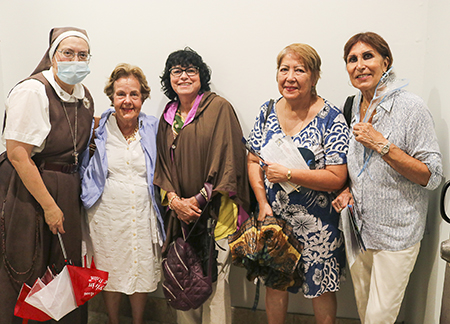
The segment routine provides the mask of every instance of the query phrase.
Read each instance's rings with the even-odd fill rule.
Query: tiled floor
[[[149,297],[144,316],[147,324],[176,324],[176,318],[175,311],[167,305],[164,299]],[[267,324],[266,315],[264,311],[258,310],[254,312],[249,309],[233,307],[233,324],[249,323],[260,324]],[[101,296],[95,296],[89,303],[89,324],[107,324],[107,319],[106,310]],[[314,317],[309,315],[293,314],[288,314],[285,324],[315,324]],[[130,315],[131,311],[129,303],[127,298],[122,298],[121,309],[121,324],[132,324]],[[360,320],[348,319],[338,319],[335,324],[360,324]]]
[[[145,310],[144,317],[146,324],[176,324],[176,315],[174,310],[168,306],[164,299],[149,297],[147,303]],[[106,324],[107,320],[106,309],[101,295],[98,295],[89,301],[89,319],[88,324]],[[122,298],[120,306],[121,324],[132,324],[131,315],[131,307],[127,298]]]

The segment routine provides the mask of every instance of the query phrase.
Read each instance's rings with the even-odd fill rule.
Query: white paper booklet
[[[261,155],[265,161],[278,163],[290,169],[310,169],[290,136],[286,136],[282,138],[272,139],[261,150]],[[284,182],[279,184],[288,194],[300,187],[290,182]]]
[[[345,244],[345,247],[349,268],[351,268],[360,252],[363,253],[366,249],[360,233],[358,228],[356,224],[355,216],[350,206],[346,206],[341,212],[340,222],[339,225],[339,229],[343,232]]]

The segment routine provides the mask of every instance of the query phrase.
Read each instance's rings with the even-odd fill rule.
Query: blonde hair
[[[111,101],[111,105],[113,105],[114,97],[113,99],[114,93],[114,85],[117,80],[123,77],[128,77],[131,75],[135,77],[139,81],[141,88],[140,90],[142,103],[149,97],[151,89],[148,84],[145,76],[143,72],[139,67],[126,63],[118,64],[112,72],[108,80],[104,89],[104,92],[108,97]]]
[[[277,71],[280,67],[281,63],[283,59],[286,55],[291,53],[299,57],[308,70],[311,72],[314,82],[312,90],[312,95],[317,95],[316,89],[315,87],[320,77],[321,70],[320,69],[321,63],[321,59],[315,49],[309,45],[300,43],[294,43],[287,46],[278,54],[277,59]]]

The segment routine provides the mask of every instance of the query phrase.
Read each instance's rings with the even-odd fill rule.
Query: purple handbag
[[[167,257],[162,261],[164,275],[165,279],[162,285],[164,294],[168,302],[173,308],[184,311],[198,308],[208,299],[212,292],[212,279],[210,273],[205,276],[203,272],[201,259],[196,254],[190,245],[180,237],[169,247]],[[215,245],[211,244],[212,248]]]
[[[187,241],[189,237],[202,215],[208,205],[210,200],[208,200],[200,216],[185,239],[180,237],[170,244],[166,257],[162,262],[162,267],[165,280],[162,285],[164,294],[170,306],[178,310],[186,311],[192,309],[197,309],[208,299],[212,292],[212,276],[213,252],[215,247],[214,240],[214,226],[208,226],[208,235],[210,238],[210,243],[208,268],[208,272],[205,276],[202,266],[202,261],[193,248]],[[208,199],[210,196],[210,192],[208,192]]]

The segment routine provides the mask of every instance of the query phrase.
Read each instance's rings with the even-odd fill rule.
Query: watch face
[[[381,152],[380,152],[382,156],[388,153],[390,148],[390,143],[388,143],[382,147]]]

